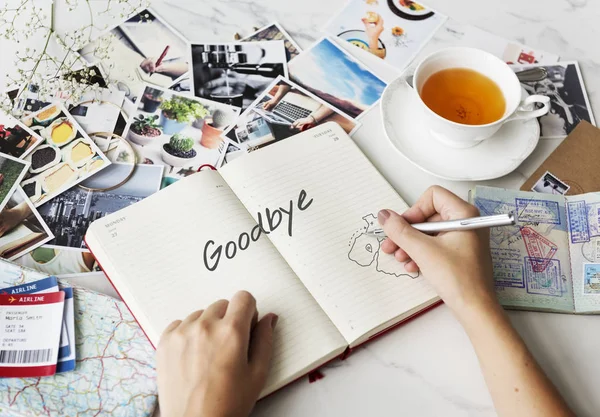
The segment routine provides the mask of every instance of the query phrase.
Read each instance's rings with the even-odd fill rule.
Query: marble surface
[[[391,415],[464,417],[496,415],[468,338],[445,306],[441,306],[408,323],[379,340],[357,351],[345,361],[332,364],[323,371],[325,378],[311,384],[303,380],[261,401],[254,412],[254,416],[387,416]],[[600,13],[600,2],[580,0],[544,0],[489,2],[474,0],[429,0],[428,4],[450,17],[452,25],[473,25],[497,35],[560,55],[563,60],[579,60],[593,110],[600,111],[600,77],[593,77],[600,72],[600,52],[593,39],[600,39],[600,27],[596,24]],[[234,33],[249,34],[254,26],[262,26],[276,19],[304,49],[322,35],[321,27],[345,4],[344,0],[306,0],[298,2],[286,0],[166,0],[152,4],[160,12],[191,40],[231,40]],[[538,360],[578,415],[591,416],[600,413],[600,398],[594,394],[600,381],[600,363],[594,360],[600,341],[600,318],[526,312],[510,312],[510,318]],[[440,180],[423,172],[402,159],[385,139],[380,122],[380,111],[377,107],[362,119],[363,126],[355,135],[355,141],[410,205],[430,184],[441,184],[464,197],[475,183],[459,183]],[[511,174],[484,184],[505,187],[519,187],[561,141],[544,139],[524,164]],[[383,67],[376,70],[389,82],[398,74]],[[443,35],[431,40],[443,46]]]
[[[359,349],[345,361],[334,363],[323,370],[325,378],[312,384],[302,380],[258,403],[253,416],[387,416],[391,415],[463,417],[496,415],[468,338],[445,306],[440,306],[390,333],[374,343]],[[595,42],[600,38],[600,2],[589,0],[543,0],[488,2],[477,0],[429,0],[428,4],[450,17],[454,25],[473,25],[501,36],[560,55],[564,60],[579,60],[593,110],[600,111],[600,51]],[[321,36],[321,29],[330,17],[344,4],[345,0],[217,0],[155,0],[151,6],[192,41],[230,41],[235,33],[249,34],[254,26],[262,26],[273,21],[279,21],[303,48]],[[542,366],[579,416],[592,416],[600,413],[600,397],[597,393],[600,382],[600,363],[597,359],[600,342],[600,317],[523,312],[509,312],[510,318]],[[363,126],[355,135],[355,141],[410,205],[430,184],[441,184],[464,197],[474,183],[459,183],[440,180],[421,171],[398,156],[384,137],[380,121],[379,109],[375,108],[362,119]],[[514,172],[502,178],[484,182],[488,185],[517,188],[561,141],[544,139],[533,154]],[[57,19],[65,29],[77,22],[61,14]],[[398,74],[382,67],[383,78],[390,81]],[[435,37],[432,42],[444,47],[443,37]]]

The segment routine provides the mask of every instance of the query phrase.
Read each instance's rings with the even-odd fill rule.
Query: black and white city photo
[[[539,118],[542,138],[562,138],[566,136],[583,120],[595,125],[594,119],[582,78],[578,62],[563,62],[551,65],[530,65],[524,66],[516,65],[512,66],[515,71],[536,67],[546,68],[547,76],[541,80],[537,81],[522,82],[521,84],[530,95],[536,94],[550,97],[550,103],[551,107],[549,113]]]
[[[93,221],[133,204],[154,193],[160,189],[163,172],[163,166],[151,165],[137,165],[131,178],[121,186],[113,190],[107,191],[89,191],[77,186],[70,189],[38,208],[39,213],[56,237],[49,244],[65,247],[78,248],[86,248],[83,238],[89,226]],[[131,164],[113,164],[104,171],[94,176],[93,188],[108,188],[117,184],[125,178],[131,169]]]

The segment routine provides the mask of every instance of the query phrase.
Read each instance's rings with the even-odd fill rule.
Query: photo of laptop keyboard
[[[311,111],[305,108],[295,105],[283,100],[274,107],[273,111],[274,113],[281,116],[291,120],[291,121],[295,121],[302,118],[309,116],[311,113]]]

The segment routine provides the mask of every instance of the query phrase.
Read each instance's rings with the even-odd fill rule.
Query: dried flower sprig
[[[85,24],[74,30],[58,34],[55,25],[55,3],[50,3],[50,16],[47,15],[47,8],[38,6],[36,0],[13,0],[0,7],[0,37],[21,45],[33,40],[41,41],[43,48],[27,47],[15,54],[15,71],[5,76],[11,86],[22,89],[14,100],[18,101],[20,97],[30,86],[34,86],[39,99],[43,101],[49,101],[58,93],[64,98],[69,97],[71,102],[76,102],[81,95],[99,88],[98,84],[88,82],[98,75],[94,73],[94,69],[87,68],[87,62],[76,52],[93,40],[93,36],[107,28],[108,24],[102,26],[95,23],[99,17],[112,22],[124,20],[133,13],[148,6],[148,0],[107,0],[106,7],[98,11],[92,7],[92,0],[64,0],[68,13],[73,13],[80,5],[87,8],[89,17]],[[102,39],[94,44],[94,56],[100,61],[110,53],[110,41]],[[0,96],[0,109],[19,117],[18,111],[14,110],[12,101],[5,96]],[[77,77],[67,76],[77,69]]]

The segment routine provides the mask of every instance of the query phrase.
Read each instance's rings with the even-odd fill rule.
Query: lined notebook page
[[[292,238],[288,233],[288,215],[283,214],[282,225],[269,235],[270,239],[350,344],[376,329],[388,325],[404,313],[437,301],[435,292],[422,277],[414,279],[406,274],[401,263],[379,250],[380,240],[363,234],[368,228],[377,226],[376,216],[379,209],[389,208],[402,212],[408,207],[337,124],[329,123],[260,150],[230,163],[221,170],[221,174],[258,222],[258,212],[264,217],[266,209],[272,210],[282,207],[289,211],[289,203],[293,203]],[[296,207],[301,189],[307,194],[303,207],[312,199],[311,205],[302,212]]]
[[[85,240],[152,342],[156,347],[163,329],[173,320],[182,319],[195,310],[202,309],[220,298],[229,299],[237,290],[248,289],[256,298],[260,313],[275,312],[280,316],[274,345],[275,349],[272,368],[264,395],[282,386],[311,369],[315,363],[321,363],[342,352],[348,345],[268,239],[262,237],[231,259],[223,257],[214,272],[208,271],[203,262],[203,248],[208,239],[224,245],[231,240],[236,240],[241,232],[250,232],[256,223],[217,172],[203,172],[191,176],[134,205],[93,223]]]

